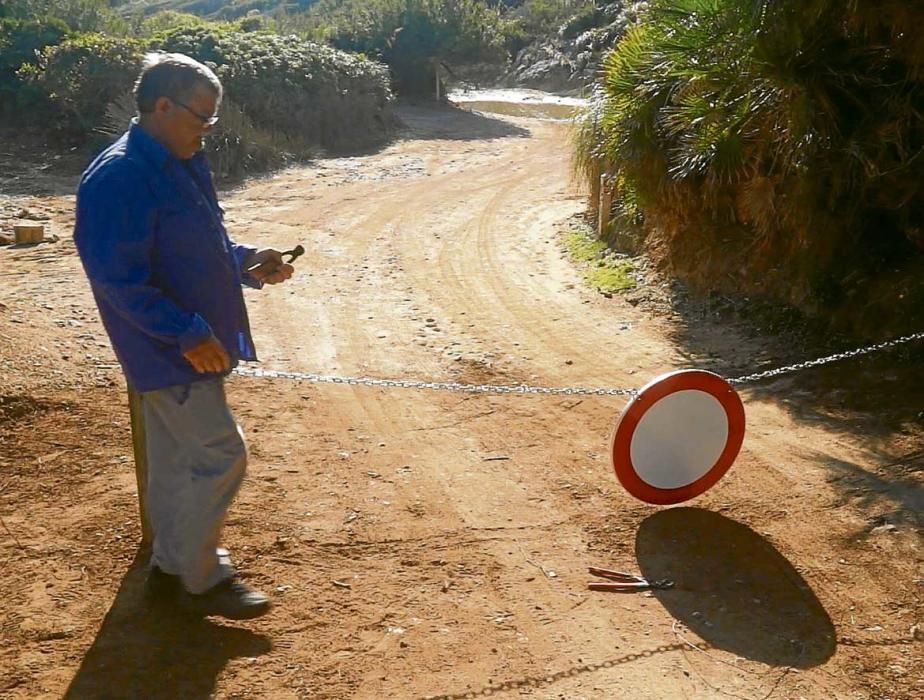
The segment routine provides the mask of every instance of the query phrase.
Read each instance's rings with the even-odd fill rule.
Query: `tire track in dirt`
[[[589,604],[575,617],[567,612],[587,599],[568,582],[586,563],[574,557],[586,548],[581,513],[587,500],[574,500],[569,482],[599,481],[599,476],[587,475],[586,452],[599,452],[602,435],[589,439],[585,406],[550,436],[543,411],[557,411],[559,400],[520,396],[475,398],[357,387],[348,390],[353,400],[339,400],[330,417],[341,431],[356,425],[389,444],[401,435],[397,457],[414,463],[413,478],[388,495],[415,515],[415,519],[386,516],[367,527],[358,519],[354,535],[374,542],[386,527],[390,538],[409,538],[439,522],[440,530],[532,522],[513,537],[462,548],[430,546],[448,561],[462,556],[467,568],[436,600],[426,581],[415,580],[416,564],[428,548],[406,547],[397,563],[382,546],[362,559],[405,597],[386,594],[397,612],[385,632],[405,618],[445,620],[443,650],[453,656],[467,656],[469,636],[494,640],[496,652],[487,657],[472,656],[467,665],[450,668],[426,686],[433,692],[468,685],[471,679],[502,674],[509,678],[540,676],[560,657],[563,648],[583,649],[602,658],[610,651],[614,626]],[[375,358],[375,374],[396,376],[414,368],[416,377],[443,376],[447,362],[425,346],[403,346],[397,354],[361,321],[369,315],[390,318],[394,337],[407,338],[415,331],[409,315],[392,301],[406,294],[452,337],[462,334],[466,343],[478,338],[509,354],[501,369],[524,377],[517,347],[539,349],[543,357],[575,357],[573,326],[580,326],[580,357],[597,358],[601,335],[592,322],[581,318],[588,306],[568,299],[581,291],[564,292],[563,330],[557,331],[532,301],[548,296],[545,284],[528,284],[533,261],[511,241],[535,243],[521,221],[503,219],[505,209],[521,220],[536,210],[551,211],[541,222],[552,227],[581,206],[562,191],[563,150],[555,130],[539,138],[513,143],[506,161],[525,164],[526,176],[513,182],[490,164],[362,193],[364,216],[357,216],[357,197],[344,197],[347,214],[334,207],[327,212],[337,223],[337,243],[354,266],[339,268],[320,286],[320,296],[340,288],[358,288],[344,281],[360,263],[368,266],[363,277],[377,281],[366,294],[355,292],[335,308],[331,325],[342,331],[334,341],[339,367],[362,374],[370,352]],[[353,643],[389,665],[403,663],[400,645],[374,641],[383,621],[371,620]],[[410,696],[410,689],[367,673],[358,687],[357,697]],[[486,448],[507,450],[513,442],[531,446],[500,464],[483,461]],[[551,381],[562,377],[561,363],[541,359],[526,363]],[[572,526],[559,527],[551,541],[543,525],[560,520],[566,513]],[[468,424],[472,403],[488,407],[488,414]],[[545,237],[537,245],[555,259],[559,250]],[[460,312],[477,319],[473,332],[462,327]],[[291,326],[291,315],[276,313],[272,322]],[[429,669],[445,667],[445,656],[429,659]],[[395,277],[386,261],[397,261],[404,273]],[[437,430],[418,431],[423,426],[450,424]],[[385,472],[376,460],[363,465]],[[551,161],[543,155],[550,150],[558,156]],[[558,272],[574,276],[563,264]],[[370,460],[386,459],[387,450]],[[599,408],[590,413],[599,423]],[[432,275],[435,260],[441,274]],[[553,449],[549,437],[562,443]]]
[[[535,156],[556,144],[550,139],[533,144],[532,152],[521,154],[522,161],[529,164],[530,177],[502,184],[482,207],[470,200],[475,216],[456,223],[453,237],[447,237],[439,252],[441,271],[439,288],[431,287],[431,294],[450,298],[445,307],[473,311],[488,319],[478,324],[478,332],[497,337],[497,329],[510,329],[527,349],[540,348],[549,341],[550,329],[542,310],[520,301],[521,297],[544,299],[548,293],[533,297],[527,281],[534,262],[517,251],[505,250],[503,258],[495,252],[507,239],[531,240],[523,225],[507,226],[500,213],[510,211],[517,217],[529,216],[530,210],[551,211],[545,231],[551,231],[568,216],[568,208],[548,204],[551,197],[532,194],[536,182],[545,186],[549,172]],[[546,575],[553,584],[558,574],[532,559],[552,555],[562,564],[561,552],[552,553],[542,546],[541,538],[525,533],[514,542],[498,543],[491,550],[502,570],[493,583],[496,590],[491,607],[504,612],[505,627],[519,638],[532,641],[518,656],[516,675],[542,671],[548,659],[555,659],[563,646],[581,637],[587,628],[583,621],[575,625],[562,611],[562,589],[551,585],[547,588],[526,585]],[[488,493],[502,494],[508,510],[521,516],[534,509],[529,497],[543,488],[519,493],[509,488],[510,474],[489,473],[482,467],[476,474]],[[492,517],[497,508],[494,498],[468,498],[464,503],[468,523],[473,524]],[[479,434],[495,444],[509,444],[509,423],[500,417],[479,424]],[[560,528],[556,535],[556,547],[578,551],[584,550],[581,529]],[[554,400],[515,397],[494,402],[502,412],[511,410],[517,402],[541,402],[555,412]],[[551,507],[556,512],[573,512],[568,503],[553,497]],[[543,379],[558,373],[547,373],[547,363],[536,363],[544,372]],[[420,275],[417,282],[424,287],[433,279]],[[566,564],[571,574],[581,566],[573,561]],[[530,426],[520,424],[515,434],[530,430]],[[527,600],[522,596],[524,584],[531,590]],[[523,469],[517,463],[510,464],[515,474]],[[576,436],[587,426],[574,425]],[[521,483],[530,470],[516,477]],[[579,207],[572,197],[570,211]],[[447,482],[447,490],[453,491],[453,485]],[[560,164],[551,172],[560,173]],[[601,639],[603,649],[607,640]]]
[[[364,432],[385,437],[408,434],[424,425],[438,423],[445,411],[441,401],[414,396],[411,401],[401,401],[394,393],[361,387],[348,390],[353,394],[353,400],[338,402],[341,429],[360,423]],[[364,250],[363,262],[391,260],[388,241],[378,243],[376,233],[405,226],[410,213],[424,211],[426,207],[437,206],[455,186],[455,174],[441,177],[439,183],[428,182],[412,188],[397,202],[384,195],[381,207],[373,206],[374,214],[350,223],[351,229],[364,233],[364,240],[348,246],[353,255]],[[444,456],[429,445],[430,439],[422,436],[402,444],[405,458],[426,471],[416,472],[414,482],[406,489],[405,508],[424,503],[426,512],[415,513],[419,521],[396,518],[383,523],[391,537],[413,536],[415,532],[433,530],[428,521],[436,518],[444,521],[453,509],[439,479],[435,483],[429,471],[434,464],[438,469]],[[400,610],[410,607],[435,619],[453,619],[444,604],[434,607],[423,599],[423,593],[412,593],[420,588],[421,582],[399,574],[403,568],[413,573],[415,558],[407,553],[392,572],[380,569],[381,575],[411,593],[409,598],[391,603]],[[336,357],[342,367],[360,370],[365,366],[362,359],[369,350],[370,334],[364,325],[351,319],[338,308],[340,318],[347,330],[336,344]],[[498,566],[476,555],[469,546],[468,566],[481,559],[483,563],[442,583],[441,587],[451,585],[453,596],[463,596],[472,586],[464,581],[476,581]],[[440,367],[430,356],[430,350],[413,353],[420,359],[407,363],[408,353],[403,353],[401,357],[406,366]],[[361,638],[358,643],[373,655],[390,653],[387,646],[364,644]],[[457,429],[439,431],[440,438],[451,444],[458,440]],[[388,561],[387,544],[377,548],[372,559]],[[457,550],[455,546],[433,544],[425,549],[431,554],[436,551]],[[380,279],[386,278],[382,264],[370,268],[369,274]],[[361,317],[368,309],[361,303],[352,303],[353,315]],[[380,533],[365,533],[359,520],[356,536],[382,537]],[[391,288],[374,290],[389,297],[404,292]],[[495,183],[481,181],[474,190],[490,190]],[[396,398],[403,407],[399,416],[394,410]],[[453,537],[448,533],[439,537],[442,542],[451,542]],[[415,299],[419,306],[429,305],[429,300],[421,300]],[[406,552],[412,552],[421,548],[404,546]],[[451,516],[441,527],[453,525]],[[283,316],[273,314],[274,323]],[[451,562],[451,553],[442,554]],[[377,315],[382,309],[374,307]],[[411,209],[405,203],[414,203]],[[397,582],[394,571],[399,572]]]
[[[489,166],[462,174],[452,173],[410,188],[396,200],[384,193],[372,215],[349,223],[353,230],[363,232],[361,244],[342,243],[354,252],[365,246],[364,262],[392,259],[391,241],[377,241],[376,232],[394,231],[398,257],[410,280],[403,291],[383,284],[382,296],[393,296],[413,288],[415,303],[456,332],[456,325],[444,322],[447,316],[465,308],[467,314],[476,310],[465,291],[446,294],[445,279],[425,274],[433,257],[481,225],[481,231],[517,190]],[[530,500],[524,474],[487,468],[481,457],[484,440],[479,445],[466,429],[439,430],[438,437],[445,445],[432,445],[433,438],[405,440],[403,449],[428,471],[416,482],[418,501],[426,504],[426,519],[443,519],[456,511],[469,528],[505,520],[509,511],[521,519],[528,510],[535,514],[525,519],[540,525],[567,506],[554,504],[554,495],[543,494],[534,505]],[[560,613],[534,612],[539,600],[546,611],[561,605],[560,594],[552,591],[548,602],[541,596],[529,603],[516,593],[523,581],[534,582],[547,575],[530,560],[542,535],[522,531],[515,540],[483,544],[477,548],[489,553],[494,564],[482,569],[483,582],[480,595],[459,602],[474,608],[466,619],[481,618],[484,629],[479,634],[490,636],[498,631],[517,647],[517,641],[544,635],[564,618]],[[424,426],[440,422],[440,416],[468,410],[467,401],[422,392],[405,396],[398,390],[387,392],[362,387],[353,389],[354,401],[340,405],[352,423],[358,414],[370,422],[375,435],[405,435]],[[343,367],[362,367],[362,358],[372,344],[369,331],[362,325],[342,317],[350,332],[337,346],[337,357]],[[519,656],[514,673],[537,673],[556,652],[554,645]],[[414,348],[397,356],[406,366],[440,369],[444,362]],[[511,160],[529,161],[535,152],[547,147],[548,143],[531,144],[527,150],[518,143]],[[491,410],[505,411],[523,397],[491,399]],[[441,229],[437,240],[424,228],[440,221],[452,224]],[[465,272],[467,281],[479,280],[487,286],[484,269],[474,275]],[[379,684],[368,678],[367,697],[377,696]],[[499,444],[503,429],[492,428],[489,443]],[[385,279],[383,265],[372,266],[369,273]],[[518,202],[519,211],[533,199]],[[451,646],[462,650],[464,643],[455,641]],[[401,280],[391,280],[388,284],[402,286]],[[388,352],[378,356],[387,363]],[[485,208],[477,203],[485,198]],[[402,412],[395,412],[396,401]]]

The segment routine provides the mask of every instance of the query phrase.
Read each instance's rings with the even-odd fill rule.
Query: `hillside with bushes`
[[[280,35],[259,21],[213,22],[186,14],[163,13],[126,20],[101,0],[48,1],[16,0],[4,4],[0,21],[0,120],[8,127],[26,127],[53,135],[62,143],[92,146],[123,130],[134,113],[130,92],[145,52],[160,50],[183,52],[212,66],[227,89],[221,119],[207,143],[218,175],[227,179],[266,170],[320,151],[349,152],[383,143],[393,130],[389,107],[393,96],[387,67],[376,61],[293,35]]]
[[[390,66],[399,93],[429,94],[434,92],[434,61],[446,66],[452,79],[474,79],[486,84],[513,85],[577,93],[594,81],[603,55],[633,19],[641,2],[602,2],[591,0],[293,0],[136,0],[116,6],[120,15],[127,18],[149,17],[167,12],[191,14],[214,21],[254,16],[281,33],[293,33],[378,59]]]

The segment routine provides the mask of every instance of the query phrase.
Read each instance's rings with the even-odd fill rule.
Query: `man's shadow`
[[[659,511],[642,522],[636,536],[636,555],[643,574],[649,580],[672,579],[675,588],[653,592],[669,613],[711,646],[751,660],[775,666],[808,668],[821,664],[833,655],[836,645],[836,634],[830,618],[805,580],[769,542],[746,526],[713,512],[685,507]]]
[[[146,552],[139,552],[123,580],[114,602],[102,624],[93,645],[87,653],[65,696],[67,700],[84,700],[96,698],[182,698],[192,700],[211,698],[214,694],[217,677],[231,658],[254,657],[267,653],[272,646],[268,638],[241,628],[220,625],[205,619],[184,616],[163,605],[152,604],[144,595]]]

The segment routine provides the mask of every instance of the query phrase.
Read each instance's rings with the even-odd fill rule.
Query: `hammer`
[[[298,244],[293,249],[281,253],[282,256],[290,256],[288,263],[292,263],[297,258],[305,253],[305,250],[302,245]]]

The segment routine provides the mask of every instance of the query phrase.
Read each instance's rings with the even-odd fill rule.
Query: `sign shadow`
[[[836,633],[831,619],[806,581],[774,546],[748,527],[714,512],[690,507],[678,507],[657,512],[642,521],[636,536],[636,555],[643,575],[647,580],[669,579],[675,582],[672,589],[654,591],[654,595],[670,614],[711,646],[751,660],[774,666],[787,666],[805,669],[822,664],[833,655],[836,647]]]

